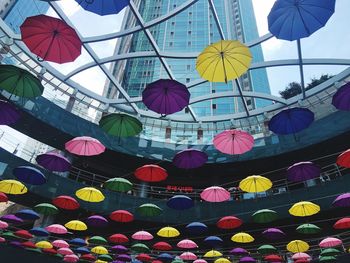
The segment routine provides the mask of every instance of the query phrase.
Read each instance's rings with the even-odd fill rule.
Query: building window
[[[188,41],[188,46],[191,46],[192,45],[191,41]]]
[[[189,83],[190,82],[190,78],[186,78],[186,83]]]
[[[173,42],[169,42],[169,46],[172,47],[173,46]]]
[[[187,70],[191,70],[191,65],[187,65]]]
[[[217,107],[216,108],[217,105],[216,104],[212,104],[212,108],[214,111]]]

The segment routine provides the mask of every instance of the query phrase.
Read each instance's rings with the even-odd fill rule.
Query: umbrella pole
[[[300,39],[297,40],[298,53],[299,67],[301,80],[302,94],[304,100],[306,96],[305,93],[305,85],[304,76],[303,65],[302,56],[301,43]]]

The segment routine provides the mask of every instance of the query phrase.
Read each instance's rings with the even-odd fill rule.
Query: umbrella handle
[[[88,4],[93,4],[94,2],[94,0],[86,0],[84,1]]]

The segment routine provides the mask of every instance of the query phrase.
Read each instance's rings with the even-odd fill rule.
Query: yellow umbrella
[[[267,190],[271,188],[272,187],[272,183],[270,179],[257,175],[251,175],[253,176],[249,176],[241,181],[239,185],[239,188],[244,191],[246,192],[253,193],[262,192]]]
[[[7,194],[11,194],[18,195],[27,193],[28,190],[26,186],[20,182],[16,180],[2,180],[0,183],[0,192],[6,193]]]
[[[103,260],[98,259],[94,262],[97,263],[109,263],[107,261],[103,261]]]
[[[49,249],[53,248],[53,246],[50,242],[46,241],[40,241],[38,242],[34,245],[38,248],[45,249]]]
[[[231,263],[231,261],[226,258],[220,258],[218,259],[217,259],[213,262],[216,263]]]
[[[180,233],[176,228],[170,227],[164,227],[160,229],[157,233],[158,236],[163,237],[169,238],[174,237],[176,237],[180,235]]]
[[[79,231],[83,231],[87,230],[87,226],[84,222],[77,220],[72,220],[70,221],[65,224],[65,227],[71,230]]]
[[[307,242],[300,240],[293,240],[287,244],[287,250],[293,253],[299,253],[306,252],[309,248],[309,246]]]
[[[227,40],[223,40],[206,47],[198,57],[196,63],[196,68],[201,77],[211,82],[226,82],[230,80],[236,79],[246,72],[250,66],[252,60],[252,56],[249,48],[238,41]]]
[[[92,252],[96,254],[102,255],[107,254],[108,254],[108,251],[105,247],[101,246],[96,246],[92,248],[91,251]]]
[[[242,243],[249,243],[254,241],[254,239],[250,234],[242,232],[241,232],[239,233],[238,233],[232,236],[231,239],[233,242]]]
[[[105,197],[100,190],[97,189],[92,187],[85,187],[76,191],[76,196],[82,200],[89,202],[100,202],[104,200],[105,198]]]
[[[297,203],[296,203],[289,209],[289,213],[294,216],[303,217],[310,216],[316,214],[320,211],[320,206],[318,206],[318,205],[308,201],[302,201]]]
[[[222,253],[218,251],[214,250],[209,250],[211,251],[206,252],[203,257],[209,258],[220,257],[222,256]]]

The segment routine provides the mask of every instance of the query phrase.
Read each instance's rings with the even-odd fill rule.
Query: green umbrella
[[[176,260],[175,258],[172,262],[171,260],[171,263],[183,263],[185,262],[181,259],[176,258]]]
[[[137,208],[137,211],[140,215],[145,216],[151,217],[153,216],[157,216],[161,214],[162,213],[162,209],[156,205],[149,203],[147,204],[143,204]]]
[[[99,123],[99,126],[107,133],[114,136],[121,137],[127,137],[134,136],[138,134],[142,131],[142,123],[137,119],[133,117],[126,114],[118,113],[113,113],[102,117]]]
[[[327,248],[323,250],[322,250],[320,254],[320,256],[335,256],[341,253],[342,252],[337,249],[333,248]]]
[[[90,238],[89,239],[88,241],[89,243],[90,244],[103,245],[108,244],[108,241],[104,238],[100,236],[94,236]]]
[[[10,231],[6,231],[6,232],[1,233],[1,236],[7,240],[17,240],[18,238],[18,237],[14,235],[14,233]]]
[[[137,243],[131,246],[131,250],[138,253],[146,253],[150,252],[150,249],[145,244],[139,243]]]
[[[38,248],[24,248],[28,251],[39,253],[42,253],[42,250]]]
[[[105,255],[100,255],[99,254],[98,259],[104,261],[109,262],[113,261],[113,258],[109,255],[107,254],[103,254]]]
[[[21,68],[11,65],[0,65],[0,89],[3,89],[14,95],[26,98],[34,98],[39,96],[44,92],[44,88],[38,78],[33,75],[27,71]]]
[[[122,192],[126,192],[132,189],[132,184],[129,180],[122,178],[114,178],[107,180],[104,184],[105,188],[112,191]]]
[[[321,231],[321,227],[320,229],[317,225],[306,223],[308,224],[303,224],[297,227],[296,230],[298,233],[305,234],[316,234],[320,232]]]
[[[277,252],[277,250],[274,246],[270,245],[263,245],[261,246],[257,249],[257,250],[259,254],[264,255],[275,254],[273,253]]]
[[[45,215],[53,215],[58,213],[58,211],[57,207],[51,204],[47,203],[42,203],[37,205],[32,209],[35,211],[40,214]]]
[[[254,222],[259,223],[269,223],[276,220],[278,217],[277,211],[276,213],[275,211],[268,209],[262,209],[256,212],[252,215]]]
[[[337,261],[336,257],[332,256],[323,256],[319,258],[319,262],[335,262]]]

